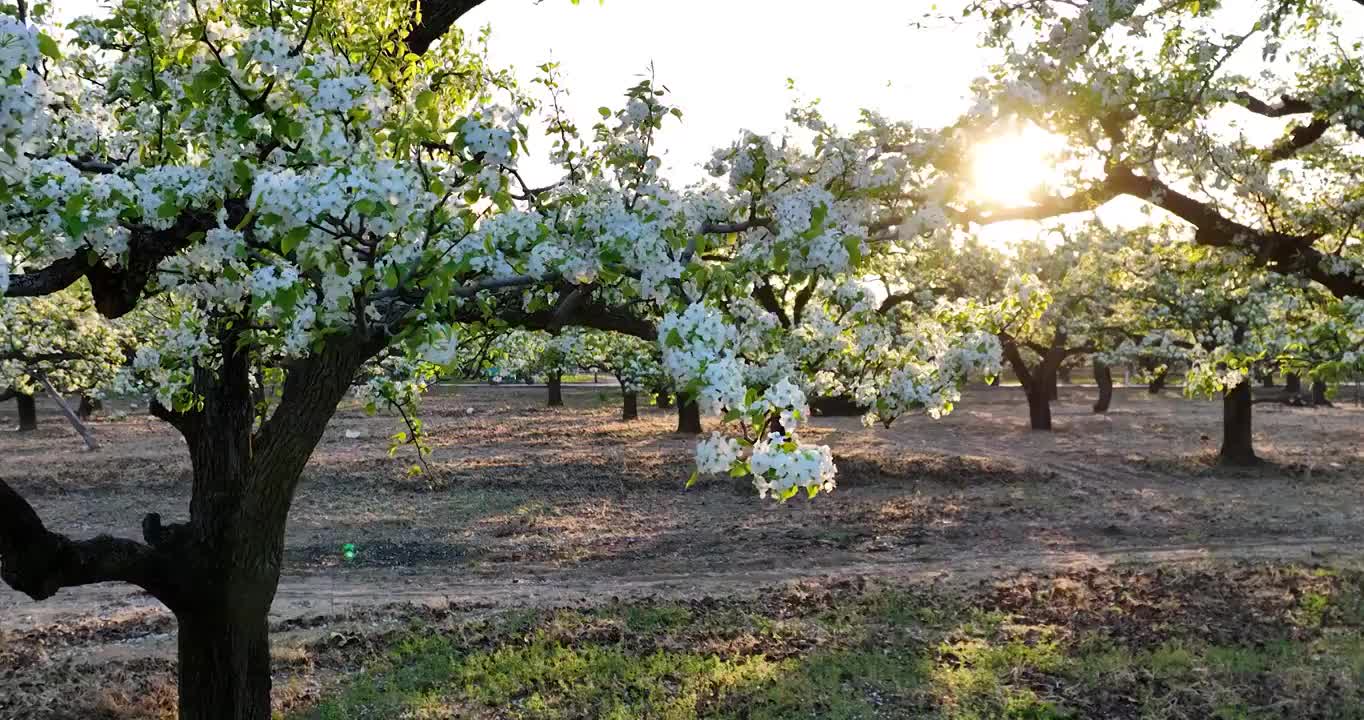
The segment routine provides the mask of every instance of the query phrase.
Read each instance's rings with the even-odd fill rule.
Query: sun
[[[1029,205],[1037,192],[1054,183],[1058,175],[1055,165],[1057,153],[1064,147],[1064,139],[1029,123],[982,141],[973,147],[971,153],[971,186],[977,200],[988,204],[1009,207]]]

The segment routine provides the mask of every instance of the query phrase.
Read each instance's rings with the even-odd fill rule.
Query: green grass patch
[[[515,612],[474,623],[413,627],[315,706],[294,717],[346,720],[369,718],[493,718],[561,720],[660,718],[664,720],[826,718],[836,720],[919,718],[948,720],[1102,718],[1364,718],[1364,641],[1359,620],[1360,575],[1278,567],[1234,571],[1173,571],[1120,575],[1094,573],[996,583],[969,592],[862,586],[808,587],[766,595],[758,600],[616,603],[597,608]]]

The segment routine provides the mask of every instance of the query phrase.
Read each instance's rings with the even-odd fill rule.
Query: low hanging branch
[[[35,600],[51,598],[60,588],[114,581],[127,582],[141,587],[164,601],[170,599],[171,587],[164,577],[165,561],[152,547],[136,541],[103,535],[90,540],[74,541],[63,535],[47,530],[32,507],[4,481],[0,479],[0,580]]]

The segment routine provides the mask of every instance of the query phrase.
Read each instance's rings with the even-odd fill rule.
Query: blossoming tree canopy
[[[1360,102],[1362,44],[1358,21],[1364,9],[1350,0],[1156,3],[1134,0],[1003,2],[984,0],[968,8],[988,23],[987,41],[1002,53],[1002,60],[978,87],[977,104],[950,132],[954,138],[980,138],[1002,123],[1021,120],[1065,139],[1066,149],[1057,159],[1066,181],[1028,202],[1012,206],[964,202],[967,193],[945,192],[944,212],[955,219],[978,222],[1041,218],[1090,210],[1126,195],[1194,226],[1199,244],[1243,249],[1260,265],[1313,279],[1340,297],[1364,295],[1364,246],[1359,240],[1357,220],[1364,206],[1358,190],[1364,155],[1358,151],[1364,132],[1364,103]],[[934,162],[949,168],[962,163],[961,143],[947,143],[959,150],[939,152]]]

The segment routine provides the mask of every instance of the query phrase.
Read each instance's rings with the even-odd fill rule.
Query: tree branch
[[[481,4],[484,0],[412,0],[413,11],[420,14],[420,21],[413,26],[404,41],[409,51],[418,55],[425,53],[435,41],[444,36],[460,17]]]
[[[30,504],[4,481],[0,479],[0,579],[14,589],[36,600],[43,600],[51,597],[62,588],[114,581],[128,582],[141,587],[165,602],[169,599],[172,586],[164,577],[164,558],[148,545],[132,540],[102,535],[90,540],[74,541],[63,535],[48,531]]]
[[[1257,265],[1288,273],[1297,273],[1318,282],[1338,297],[1364,297],[1364,273],[1335,273],[1330,271],[1326,254],[1314,247],[1315,236],[1261,230],[1227,218],[1211,205],[1176,190],[1157,179],[1137,174],[1128,168],[1117,167],[1098,185],[1086,192],[1043,200],[1035,205],[983,213],[977,210],[957,211],[961,221],[987,224],[1008,220],[1030,219],[1035,220],[1089,210],[1119,195],[1129,195],[1158,206],[1194,226],[1196,243],[1208,246],[1238,248],[1249,252]]]

